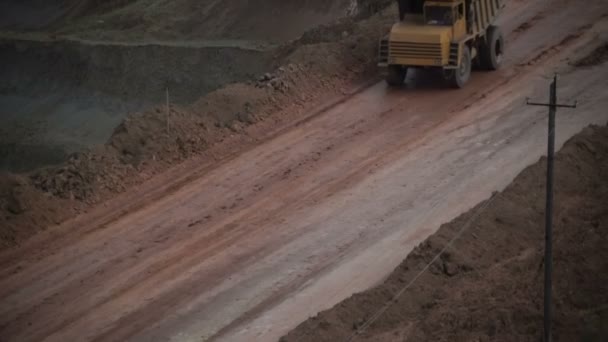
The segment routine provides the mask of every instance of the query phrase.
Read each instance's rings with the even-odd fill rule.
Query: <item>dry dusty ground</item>
[[[371,52],[376,40],[351,34],[340,44],[316,44],[295,49],[287,61],[325,60],[323,66],[295,63],[259,85],[239,85],[212,94],[190,109],[172,109],[168,125],[160,110],[135,116],[123,123],[109,143],[115,149],[80,156],[64,167],[31,177],[40,189],[56,195],[65,195],[65,201],[56,203],[74,205],[71,196],[88,198],[86,185],[98,183],[126,187],[128,174],[149,172],[201,152],[206,142],[198,133],[217,123],[222,128],[218,145],[168,171],[158,175],[70,221],[46,231],[0,254],[0,336],[10,340],[140,340],[276,340],[306,318],[380,282],[417,245],[437,228],[504,187],[525,167],[536,161],[545,149],[545,111],[523,105],[525,97],[546,98],[548,79],[556,70],[561,73],[560,99],[567,101],[577,98],[583,103],[577,111],[559,112],[558,145],[590,123],[606,124],[608,70],[603,63],[577,67],[571,65],[606,40],[608,8],[602,0],[591,1],[581,8],[577,1],[558,0],[550,1],[511,1],[501,21],[508,36],[509,52],[504,70],[494,73],[476,73],[466,89],[453,91],[440,87],[430,74],[413,73],[403,89],[387,89],[383,83],[372,85],[323,110],[305,112],[307,102],[347,90],[351,77],[331,81],[316,77],[341,64],[346,57],[354,55],[347,65],[370,65],[366,52],[357,56],[358,39]],[[194,115],[209,107],[234,114],[235,121],[208,120]],[[8,188],[13,199],[20,199],[23,179],[16,177]],[[291,76],[304,83],[302,97],[294,97]],[[20,200],[7,203],[15,211],[25,211]],[[363,75],[364,66],[350,74]],[[368,36],[380,36],[371,30]]]

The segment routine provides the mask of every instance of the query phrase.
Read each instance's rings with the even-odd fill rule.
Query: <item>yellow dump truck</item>
[[[393,26],[389,34],[380,41],[379,56],[379,66],[386,68],[386,82],[393,87],[404,83],[408,68],[436,68],[441,69],[444,77],[452,87],[462,88],[469,79],[473,66],[488,70],[495,70],[499,68],[503,59],[504,47],[504,39],[499,27],[494,24],[499,12],[504,6],[502,0],[398,0],[400,21]]]

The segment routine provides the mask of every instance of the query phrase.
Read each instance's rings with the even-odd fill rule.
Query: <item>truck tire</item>
[[[459,67],[454,70],[450,70],[445,73],[446,79],[451,87],[458,88],[463,88],[469,79],[471,74],[472,66],[471,52],[469,46],[464,46],[463,49],[462,56]]]
[[[499,27],[491,25],[487,30],[485,38],[480,45],[479,58],[481,67],[486,70],[496,70],[502,65],[504,50],[504,38]]]
[[[407,72],[407,68],[403,66],[397,65],[389,65],[388,68],[388,73],[386,79],[387,84],[390,86],[398,86],[402,85],[405,79]]]

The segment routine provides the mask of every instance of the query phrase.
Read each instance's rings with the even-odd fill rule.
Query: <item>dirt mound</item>
[[[79,203],[74,203],[58,198],[50,198],[51,196],[42,192],[34,187],[29,179],[23,176],[0,172],[0,248],[13,245],[26,238],[46,228],[48,225],[57,224],[75,213],[80,205]]]
[[[375,62],[377,40],[392,24],[395,14],[390,10],[362,20],[349,22],[346,30],[343,24],[323,28],[324,32],[332,32],[335,41],[326,41],[320,36],[310,36],[304,40],[290,43],[279,49],[274,58],[280,66],[275,72],[262,74],[247,83],[238,83],[213,91],[187,106],[171,106],[168,112],[164,104],[147,111],[129,115],[115,130],[106,144],[88,151],[75,153],[65,164],[32,172],[27,177],[29,184],[42,201],[71,201],[69,207],[81,207],[104,200],[178,163],[195,155],[218,159],[251,146],[281,127],[298,120],[300,116],[319,104],[344,94],[354,86],[376,74]],[[4,211],[4,217],[17,227],[22,224],[29,228],[24,231],[34,231],[53,223],[73,212],[59,215],[45,211],[42,204],[39,211],[30,210],[20,214]],[[11,237],[9,241],[20,240]]]
[[[26,172],[50,165],[60,165],[69,155],[106,142],[117,125],[130,113],[136,113],[164,102],[168,88],[170,103],[184,105],[195,101],[205,94],[231,83],[252,80],[280,65],[293,62],[286,60],[293,52],[308,44],[329,43],[319,47],[319,51],[310,50],[318,55],[311,63],[325,64],[323,54],[335,59],[325,69],[336,68],[339,73],[343,67],[339,58],[356,59],[360,52],[336,51],[339,42],[356,30],[358,22],[352,17],[314,31],[302,39],[274,51],[275,46],[246,41],[232,41],[223,36],[221,41],[193,41],[185,41],[187,35],[179,34],[179,40],[165,43],[154,41],[125,42],[128,33],[119,28],[121,42],[80,40],[59,35],[4,33],[0,41],[0,72],[4,81],[0,87],[0,115],[5,118],[5,124],[0,130],[0,169],[12,172]],[[45,18],[50,6],[61,12],[62,17],[96,23],[90,16],[120,13],[118,20],[127,20],[130,14],[141,16],[141,11],[166,9],[181,13],[185,11],[191,16],[187,1],[168,2],[155,0],[155,6],[142,7],[147,1],[82,1],[59,0],[47,2],[31,1],[21,4],[9,1],[4,6],[22,6],[22,11],[40,11]],[[287,16],[309,11],[321,13],[340,11],[349,6],[354,12],[356,2],[311,2],[306,4],[268,1],[262,5],[236,2],[225,5],[218,2],[196,3],[202,13],[218,20],[220,10],[230,11],[230,29],[252,32],[253,28],[243,29],[240,25],[248,19],[259,18],[250,14],[260,12],[260,18],[267,17],[277,11]],[[373,1],[361,1],[360,19],[379,9],[370,5]],[[214,113],[222,121],[234,120],[234,113],[226,113],[224,117]],[[288,32],[294,23],[285,23],[278,32]],[[294,57],[294,63],[310,63],[301,57]],[[209,23],[196,16],[196,23]],[[354,40],[349,43],[353,48],[360,41]],[[314,26],[316,22],[308,22],[306,27]],[[264,25],[256,22],[251,24],[256,27]],[[345,59],[344,64],[352,63]],[[120,25],[110,28],[116,30]],[[232,96],[238,98],[242,93]]]
[[[347,84],[367,78],[375,70],[376,40],[380,33],[388,28],[391,22],[390,15],[376,16],[362,22],[351,22],[345,31],[343,24],[337,24],[332,31],[340,33],[340,38],[332,42],[318,41],[309,36],[292,44],[284,46],[277,54],[277,60],[281,61],[282,66],[272,73],[265,73],[252,82],[233,84],[208,94],[188,107],[172,107],[170,111],[163,107],[128,117],[115,131],[108,144],[121,153],[122,160],[129,163],[149,160],[173,162],[187,158],[232,135],[242,133],[247,126],[265,120],[271,116],[283,116],[294,107],[304,107],[314,100],[343,93]]]
[[[542,304],[544,221],[544,179],[546,159],[527,168],[502,192],[446,225],[414,250],[383,284],[352,297],[303,323],[280,341],[346,341],[423,269],[466,224],[472,223],[464,234],[373,323],[354,340],[357,341],[538,341],[542,333]],[[556,159],[556,173],[554,259],[554,337],[556,341],[605,341],[608,336],[608,310],[608,251],[605,247],[608,236],[608,182],[608,127],[590,127],[568,141]]]

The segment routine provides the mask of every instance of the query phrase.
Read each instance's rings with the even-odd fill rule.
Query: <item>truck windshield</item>
[[[453,11],[452,7],[442,6],[425,6],[425,20],[427,24],[432,25],[447,25],[449,26],[453,25]]]

